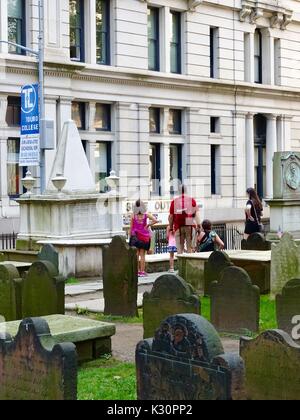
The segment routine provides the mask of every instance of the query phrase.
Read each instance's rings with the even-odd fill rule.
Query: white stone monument
[[[122,215],[122,198],[115,189],[105,194],[99,194],[96,190],[96,186],[82,144],[76,125],[73,121],[67,121],[64,126],[51,173],[50,179],[45,194],[35,196],[31,194],[22,196],[19,200],[21,221],[17,244],[17,250],[39,250],[42,244],[52,243],[59,253],[59,269],[61,274],[67,276],[86,277],[102,275],[102,247],[110,242],[113,236],[124,235]],[[116,177],[112,172],[111,182],[116,184]]]

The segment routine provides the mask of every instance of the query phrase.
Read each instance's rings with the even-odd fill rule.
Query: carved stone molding
[[[264,13],[262,9],[256,8],[252,10],[250,17],[250,23],[255,24],[256,24],[257,20],[265,15],[264,14]]]
[[[203,0],[188,0],[188,11],[193,12],[195,12],[197,7],[201,4],[202,4]]]
[[[271,28],[276,28],[284,30],[286,29],[288,25],[292,20],[293,12],[282,5],[276,1],[270,0],[242,0],[242,8],[240,12],[240,22],[248,22],[252,24],[256,24],[258,20],[262,17],[269,19]]]

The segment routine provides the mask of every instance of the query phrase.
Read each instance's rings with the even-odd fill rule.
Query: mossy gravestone
[[[273,331],[266,331],[254,340],[246,338],[241,338],[240,350],[240,354],[243,359],[245,364],[246,384],[246,397],[251,400],[300,400],[300,346],[293,342],[288,334],[278,329]]]
[[[26,319],[20,324],[19,331],[14,341],[6,334],[0,336],[0,400],[76,400],[77,396],[77,367],[76,352],[74,344],[70,343],[60,344],[54,345],[49,329],[48,325],[43,319]]]
[[[260,233],[253,233],[255,234],[250,235],[247,240],[243,240],[242,243],[242,250],[265,251],[267,251],[271,250],[271,242],[267,241],[266,240],[264,235]]]
[[[224,350],[218,334],[211,324],[199,315],[191,314],[171,316],[162,322],[153,339],[145,340],[138,344],[136,352],[137,381],[138,400],[222,400],[241,399],[243,395],[243,361],[237,356],[230,354],[224,354]]]
[[[293,279],[286,284],[283,289],[281,294],[276,296],[276,312],[278,328],[286,332],[295,340],[294,336],[293,331],[295,331],[295,325],[300,322],[300,279]],[[300,344],[300,339],[296,341]]]
[[[35,262],[30,268],[24,281],[22,301],[22,318],[43,316],[57,314],[65,314],[64,302],[65,282],[63,278],[58,276],[57,268],[50,262],[46,261],[41,261],[39,262]]]
[[[212,283],[211,288],[211,320],[213,324],[219,331],[240,333],[246,330],[248,331],[257,332],[259,328],[260,298],[260,291],[257,286],[253,286],[250,278],[246,271],[237,267],[229,267],[223,271],[220,281]]]
[[[200,314],[200,302],[199,297],[194,294],[194,291],[191,286],[184,281],[181,277],[169,274],[171,275],[163,275],[157,279],[150,293],[145,292],[143,300],[144,338],[150,338],[154,336],[162,321],[169,316],[178,314],[179,313],[194,313],[198,315]]]
[[[204,274],[205,282],[204,292],[205,296],[210,295],[210,291],[211,283],[220,279],[223,270],[228,267],[233,266],[233,264],[227,254],[223,252],[219,251],[213,252],[205,265],[205,270]]]
[[[103,254],[103,280],[105,307],[104,314],[108,315],[130,317],[134,317],[138,316],[137,302],[138,286],[137,250],[128,246],[125,237],[115,236],[109,246],[104,247]]]
[[[59,271],[59,255],[58,253],[52,244],[47,244],[42,247],[41,251],[38,255],[38,260],[41,261],[48,261],[52,263],[55,267],[58,273]]]
[[[282,238],[279,244],[272,244],[271,272],[271,292],[274,297],[281,292],[286,283],[291,280],[296,278],[300,278],[300,246],[297,245],[293,238],[289,233],[285,233]]]
[[[0,315],[7,321],[11,321],[22,318],[21,295],[22,279],[19,278],[19,274],[17,269],[13,265],[5,264],[0,266]]]

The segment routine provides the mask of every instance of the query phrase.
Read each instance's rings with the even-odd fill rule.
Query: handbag
[[[264,225],[260,222],[259,221],[256,209],[252,201],[251,202],[254,209],[255,214],[256,222],[258,226],[258,232],[260,233],[264,233]]]

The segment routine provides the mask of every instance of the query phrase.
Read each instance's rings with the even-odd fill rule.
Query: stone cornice
[[[293,15],[293,11],[279,4],[277,0],[266,0],[262,1],[248,0],[242,0],[242,8],[240,12],[240,21],[243,22],[250,21],[248,22],[255,25],[258,19],[264,17],[270,19],[270,27],[285,30],[290,22],[292,21]]]

